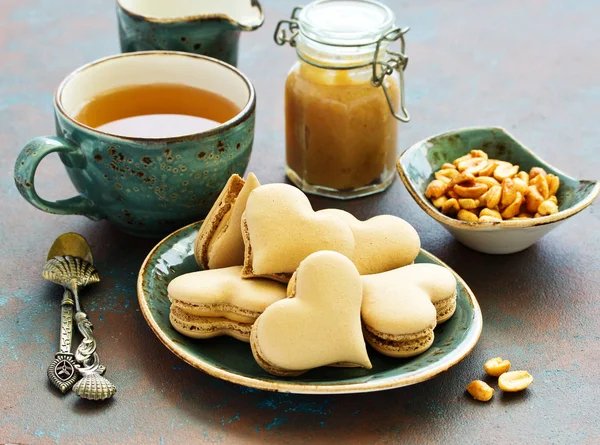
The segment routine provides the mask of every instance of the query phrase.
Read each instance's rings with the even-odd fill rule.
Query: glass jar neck
[[[375,43],[367,45],[355,46],[327,45],[311,39],[300,32],[296,39],[296,49],[299,57],[303,61],[316,66],[341,69],[349,69],[367,66],[370,67],[374,60],[377,44]],[[383,60],[385,56],[388,43],[384,41],[380,45],[378,57],[379,61]]]

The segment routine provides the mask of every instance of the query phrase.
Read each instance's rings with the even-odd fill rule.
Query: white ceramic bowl
[[[449,231],[455,238],[468,247],[484,253],[497,254],[508,254],[526,249],[567,219],[589,206],[600,192],[600,183],[596,181],[578,180],[569,176],[540,159],[502,128],[484,127],[476,127],[457,130],[431,137],[412,146],[401,154],[397,162],[397,169],[401,178],[411,195],[423,210]],[[545,217],[497,222],[474,223],[461,221],[442,214],[425,195],[425,191],[434,174],[442,165],[468,153],[474,149],[482,149],[492,158],[504,160],[520,166],[521,170],[529,171],[531,167],[538,166],[559,177],[561,182],[557,195],[559,206],[559,212]]]

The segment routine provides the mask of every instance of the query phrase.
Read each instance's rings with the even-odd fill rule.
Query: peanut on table
[[[433,205],[446,215],[468,222],[495,222],[499,221],[541,217],[559,212],[556,195],[560,182],[559,177],[547,173],[543,168],[533,167],[529,172],[519,171],[519,166],[508,162],[495,159],[489,159],[487,154],[480,150],[472,150],[470,153],[457,159],[451,163],[445,163],[440,170],[435,173],[435,179],[429,183],[425,193],[426,197],[432,200]]]

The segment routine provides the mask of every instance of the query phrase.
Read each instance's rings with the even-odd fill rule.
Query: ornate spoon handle
[[[69,390],[79,378],[79,374],[76,369],[77,364],[74,356],[71,352],[72,331],[73,321],[73,305],[74,303],[69,290],[65,289],[61,305],[60,347],[59,352],[55,353],[55,358],[47,370],[47,374],[51,382],[63,393]]]
[[[86,313],[80,310],[75,315],[75,319],[79,331],[82,335],[83,339],[79,345],[75,353],[75,359],[80,364],[84,364],[96,351],[97,347],[97,343],[93,335],[93,326],[87,317]]]

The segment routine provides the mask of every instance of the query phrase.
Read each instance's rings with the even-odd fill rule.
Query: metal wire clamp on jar
[[[279,21],[273,38],[278,45],[288,44],[296,49],[298,60],[288,74],[285,92],[286,134],[286,174],[293,183],[305,192],[340,199],[351,199],[384,191],[392,182],[395,176],[394,167],[397,155],[397,121],[408,122],[410,118],[405,106],[403,72],[407,64],[404,35],[409,28],[396,28],[394,14],[388,7],[374,0],[317,0],[304,7],[294,8],[290,19]],[[388,49],[388,44],[400,40],[400,53]]]

